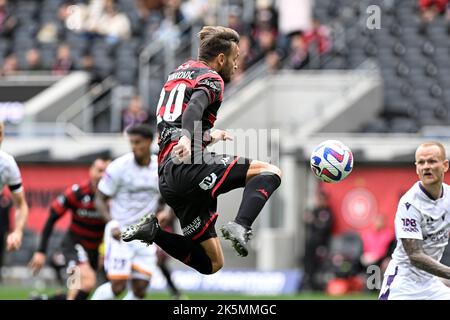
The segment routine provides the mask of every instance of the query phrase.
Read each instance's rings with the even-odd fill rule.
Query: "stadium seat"
[[[389,132],[396,133],[414,133],[418,132],[419,128],[419,127],[416,121],[408,117],[398,117],[391,119],[389,122]]]

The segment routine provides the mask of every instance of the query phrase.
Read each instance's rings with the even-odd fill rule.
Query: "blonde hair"
[[[422,147],[436,146],[440,149],[442,157],[443,160],[447,159],[446,155],[446,151],[444,146],[442,143],[435,141],[427,141],[429,142],[425,142],[421,144],[420,144],[416,150],[416,156],[417,154],[417,150]]]
[[[199,60],[210,61],[214,58],[221,53],[228,55],[231,50],[233,42],[237,44],[239,43],[239,34],[233,29],[221,26],[204,26],[198,34],[200,40],[199,57],[198,55]]]

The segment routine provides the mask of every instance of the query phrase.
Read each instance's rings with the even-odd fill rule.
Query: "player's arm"
[[[12,193],[12,197],[15,208],[15,228],[13,232],[7,236],[7,250],[16,250],[20,248],[22,241],[23,233],[28,217],[29,213],[29,209],[25,198],[25,194],[23,189],[18,190],[14,186],[10,187]]]
[[[115,240],[120,240],[120,234],[121,234],[118,221],[114,220],[111,215],[110,211],[109,200],[114,197],[118,190],[121,183],[121,177],[123,170],[119,164],[118,166],[118,162],[113,161],[113,162],[109,164],[104,175],[99,182],[97,190],[95,194],[94,202],[96,209],[100,214],[108,225],[112,235]]]
[[[182,116],[182,135],[177,144],[174,148],[174,153],[180,160],[189,158],[191,153],[191,139],[195,138],[195,133],[200,131],[200,139],[202,139],[201,132],[202,120],[203,114],[209,104],[209,98],[207,94],[203,89],[194,91],[188,104]]]
[[[6,244],[7,246],[7,250],[16,250],[20,248],[22,242],[23,232],[28,219],[29,209],[26,201],[25,194],[23,189],[21,176],[20,171],[17,164],[12,156],[9,160],[9,169],[4,174],[10,190],[12,194],[12,198],[15,208],[15,227],[13,231],[8,235]]]
[[[96,207],[96,209],[100,214],[102,216],[106,223],[110,223],[110,227],[111,233],[114,239],[119,240],[120,240],[121,236],[120,228],[119,227],[119,223],[115,220],[112,219],[109,208],[109,201],[111,197],[107,195],[98,189],[97,189],[94,202]]]
[[[450,267],[444,265],[431,257],[424,252],[422,246],[423,241],[418,239],[401,238],[402,243],[405,250],[409,258],[412,265],[433,275],[446,279],[450,279]]]
[[[108,200],[109,202],[110,197],[101,191],[97,189],[95,196],[95,200],[94,201],[96,209],[100,214],[105,221],[106,222],[108,222],[112,220],[111,213],[110,215]]]
[[[203,90],[195,90],[192,95],[186,108],[182,116],[182,125],[183,133],[181,134],[188,136],[191,140],[196,132],[202,132],[201,127],[203,114],[206,109],[210,104],[208,94]]]
[[[70,188],[66,189],[64,193],[58,196],[51,204],[49,211],[49,215],[42,232],[38,249],[34,254],[29,264],[30,269],[31,268],[34,275],[38,274],[44,265],[46,260],[46,253],[48,245],[55,223],[71,208],[73,208],[73,199],[77,198],[77,193],[79,186],[75,184]]]
[[[211,141],[209,144],[209,146],[211,146],[217,142],[220,141],[233,140],[233,136],[228,132],[224,130],[216,129],[211,134]]]
[[[54,227],[54,225],[57,221],[62,215],[58,215],[52,207],[50,210],[50,214],[47,220],[43,230],[38,249],[34,254],[29,264],[30,269],[31,268],[34,275],[38,274],[44,265],[46,260],[46,254],[48,243]]]

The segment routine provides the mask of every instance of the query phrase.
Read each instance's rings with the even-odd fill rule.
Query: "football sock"
[[[211,274],[212,270],[212,264],[210,259],[201,245],[195,242],[191,239],[177,234],[167,232],[163,230],[159,229],[154,240],[154,242],[164,250],[168,254],[203,274]]]
[[[235,222],[249,229],[250,229],[254,221],[274,191],[278,188],[281,183],[281,179],[278,175],[271,173],[263,173],[256,176],[249,180],[245,187],[241,204],[236,217]]]
[[[130,288],[126,295],[121,299],[124,300],[144,300],[136,296],[132,290]]]
[[[110,282],[106,282],[97,288],[95,292],[93,294],[91,298],[91,300],[112,300],[116,297],[115,296],[113,292],[112,287]]]
[[[171,276],[171,274],[166,264],[164,263],[160,265],[159,266],[160,269],[167,281],[167,284],[173,296],[174,295],[178,295],[179,293],[178,289],[177,288],[173,282]]]
[[[89,296],[89,292],[87,292],[82,290],[78,290],[78,291],[74,299],[75,300],[87,300],[88,296]]]

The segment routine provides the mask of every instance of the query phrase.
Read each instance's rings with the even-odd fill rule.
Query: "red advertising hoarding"
[[[418,179],[415,171],[415,167],[412,163],[411,166],[399,167],[355,167],[353,172],[343,181],[335,184],[322,183],[321,188],[329,194],[331,207],[335,215],[334,232],[336,234],[351,230],[362,232],[371,226],[374,215],[381,214],[387,217],[386,222],[388,227],[394,230],[394,219],[399,199]],[[447,176],[446,182],[450,183],[450,177]]]
[[[88,166],[52,165],[20,165],[20,169],[26,194],[27,201],[30,208],[30,213],[27,227],[35,231],[41,231],[48,216],[50,202],[54,199],[68,187],[75,183],[79,183],[88,179]],[[66,229],[70,220],[70,214],[66,214],[55,226],[59,229]]]

